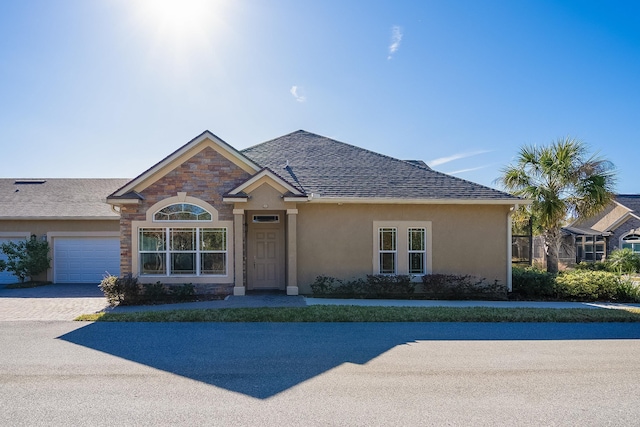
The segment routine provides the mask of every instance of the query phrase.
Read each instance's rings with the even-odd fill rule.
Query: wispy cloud
[[[438,158],[427,162],[427,164],[431,167],[437,166],[457,160],[474,156],[482,154],[491,152],[491,150],[477,150],[473,151],[458,153],[450,156]]]
[[[296,100],[296,101],[301,102],[301,103],[306,101],[306,96],[305,96],[300,93],[302,88],[298,88],[300,87],[294,85],[294,86],[291,87],[290,92]]]
[[[401,41],[403,36],[402,29],[400,26],[393,26],[391,30],[391,41],[389,47],[389,53],[387,59],[391,60],[395,52],[399,49]]]
[[[478,170],[493,166],[493,164],[489,164],[481,166],[470,168],[462,169],[454,171],[448,172],[446,172],[446,174],[451,175],[456,175]]]

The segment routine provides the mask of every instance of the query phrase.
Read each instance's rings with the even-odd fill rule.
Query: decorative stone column
[[[234,296],[244,296],[246,291],[244,284],[244,249],[243,245],[244,239],[243,240],[244,224],[244,209],[233,209],[234,221],[234,285],[233,292]]]
[[[287,215],[287,286],[286,290],[288,295],[299,295],[297,280],[297,219],[298,209],[287,209],[286,213]]]

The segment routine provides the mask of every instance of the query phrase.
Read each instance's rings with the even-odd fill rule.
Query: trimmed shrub
[[[107,299],[108,303],[113,306],[121,304],[124,305],[133,305],[140,302],[142,299],[142,292],[138,282],[137,278],[129,274],[121,277],[110,275],[105,276],[99,285],[99,287],[102,291]]]
[[[422,276],[423,289],[426,296],[442,299],[490,299],[507,300],[507,286],[496,281],[492,283],[487,282],[482,278],[466,275],[431,274]]]
[[[386,297],[391,298],[408,297],[414,293],[417,285],[409,275],[369,275],[364,279],[358,279],[347,281],[343,281],[332,277],[321,275],[310,285],[313,295],[334,296],[339,296],[343,297],[348,296],[363,298],[377,298]]]
[[[195,294],[195,288],[191,283],[187,284],[169,286],[168,293],[171,299],[180,300],[190,300],[194,298]]]
[[[122,277],[110,275],[106,276],[102,281],[99,286],[111,306],[124,305],[150,304],[171,302],[190,301],[194,300],[196,296],[193,284],[171,285],[165,285],[160,282],[145,284],[139,284],[137,278],[129,274]]]
[[[618,291],[621,281],[619,277],[613,273],[601,271],[592,271],[576,270],[562,273],[557,276],[555,282],[556,295],[561,298],[580,300],[616,300],[618,296]]]
[[[512,293],[526,297],[532,297],[551,298],[556,296],[555,285],[555,275],[539,269],[533,268],[521,268],[513,267],[512,272]]]
[[[621,280],[618,286],[617,291],[617,298],[619,301],[632,302],[640,302],[640,284],[633,282],[629,280]]]
[[[605,261],[601,261],[591,262],[582,261],[574,267],[578,270],[601,271],[610,271],[611,267],[609,263]]]
[[[368,293],[376,296],[397,295],[402,295],[406,296],[414,293],[417,285],[409,275],[367,275],[366,284]]]
[[[313,295],[320,296],[352,297],[359,298],[441,298],[470,299],[474,298],[493,299],[506,299],[507,295],[506,286],[498,283],[488,283],[481,279],[474,278],[470,276],[438,275],[428,275],[422,277],[422,290],[418,292],[419,283],[413,281],[410,275],[369,275],[364,279],[345,281],[323,275],[317,277],[311,287]]]
[[[316,277],[315,281],[310,285],[313,295],[326,295],[335,293],[336,289],[342,282],[335,278],[327,276],[321,275]]]

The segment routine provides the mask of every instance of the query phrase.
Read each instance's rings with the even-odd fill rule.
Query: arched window
[[[632,233],[622,238],[622,248],[628,248],[632,250],[632,251],[636,253],[640,253],[640,234],[634,233]]]
[[[187,203],[177,203],[165,207],[154,214],[153,221],[211,221],[212,217],[211,213],[196,205]]]

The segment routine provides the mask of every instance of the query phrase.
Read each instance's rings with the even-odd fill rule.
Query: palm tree
[[[559,139],[548,146],[539,147],[532,145],[524,146],[520,149],[515,163],[508,166],[501,170],[502,175],[495,181],[515,195],[533,200],[528,208],[535,228],[544,238],[547,261],[547,272],[557,273],[558,269],[558,257],[561,241],[561,228],[570,217],[589,217],[601,211],[614,197],[613,188],[615,184],[615,170],[612,163],[595,155],[587,155],[588,147],[582,142],[573,138],[567,137]]]

